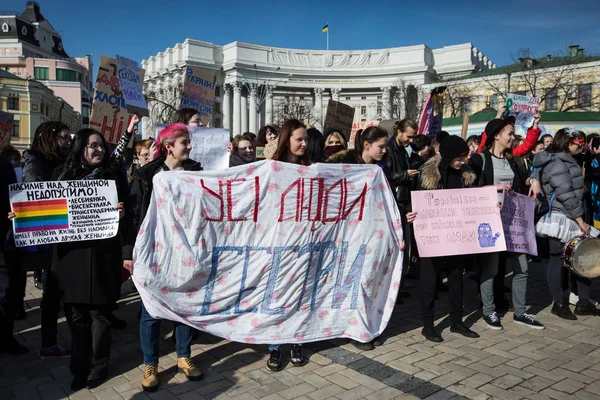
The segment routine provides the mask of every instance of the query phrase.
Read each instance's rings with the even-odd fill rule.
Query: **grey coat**
[[[533,162],[533,166],[535,170],[535,175],[539,176],[541,170],[540,182],[544,193],[551,203],[551,211],[557,211],[564,214],[571,219],[575,219],[583,216],[584,212],[583,207],[583,200],[585,185],[581,167],[572,156],[564,152],[558,153],[551,153],[543,151],[536,154]]]

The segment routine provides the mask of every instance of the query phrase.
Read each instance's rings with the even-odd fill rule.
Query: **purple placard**
[[[517,253],[524,253],[536,256],[538,252],[537,247],[534,220],[534,215],[535,203],[533,199],[521,194],[510,191],[505,192],[501,215],[504,231],[506,241],[507,251]]]

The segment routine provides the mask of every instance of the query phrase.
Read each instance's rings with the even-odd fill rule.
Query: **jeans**
[[[91,379],[102,379],[106,378],[111,347],[111,326],[109,318],[110,312],[109,306],[105,305],[99,306],[83,304],[70,304],[69,307],[73,312],[73,318],[71,326],[72,340],[72,351],[70,363],[70,368],[73,376],[76,377]]]
[[[514,311],[515,316],[522,316],[526,311],[525,307],[527,286],[528,274],[527,254],[517,253],[507,253],[507,258],[512,264],[513,275],[512,288],[512,296]]]
[[[448,296],[450,307],[451,325],[457,325],[462,323],[463,305],[463,267],[465,263],[465,257],[459,256],[442,257],[421,258],[421,272],[420,277],[422,314],[425,327],[433,328],[434,314],[434,300],[436,293],[436,288],[442,271],[447,272],[449,289]]]
[[[483,306],[483,315],[488,316],[495,312],[494,295],[494,280],[498,272],[499,252],[487,253],[480,256],[481,264],[481,274],[480,293]]]
[[[149,365],[158,363],[159,355],[159,345],[161,320],[153,318],[148,312],[142,301],[142,309],[140,321],[140,336],[141,346],[144,357],[144,364]],[[174,322],[174,334],[176,338],[176,352],[178,358],[191,357],[192,328],[184,324],[178,322]]]

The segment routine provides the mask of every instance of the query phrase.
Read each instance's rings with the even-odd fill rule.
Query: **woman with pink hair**
[[[182,123],[173,123],[161,130],[155,143],[156,147],[154,160],[141,167],[131,189],[131,200],[134,205],[134,234],[127,238],[127,243],[123,251],[124,267],[133,273],[133,265],[132,256],[135,237],[145,216],[150,203],[153,186],[152,181],[155,175],[164,171],[182,170],[191,171],[198,171],[202,170],[200,163],[190,159],[189,155],[192,148],[190,141],[190,136],[187,126]],[[145,366],[142,387],[144,391],[155,391],[159,385],[158,374],[159,344],[161,320],[152,318],[142,302],[142,309],[140,321],[140,337]],[[181,323],[175,322],[174,334],[176,338],[177,366],[186,376],[190,380],[198,380],[202,378],[202,373],[193,363],[191,359],[191,345],[193,333],[193,328]]]

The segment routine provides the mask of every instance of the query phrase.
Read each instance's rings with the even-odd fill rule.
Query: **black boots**
[[[569,304],[568,299],[564,299],[562,304],[556,302],[555,301],[551,310],[552,314],[554,314],[563,319],[570,320],[577,320],[577,318],[571,311],[569,307]]]
[[[596,314],[596,309],[592,303],[591,304],[589,300],[579,300],[575,308],[574,313],[575,315],[584,316],[592,316]]]
[[[428,340],[432,342],[439,343],[440,343],[444,341],[442,337],[438,331],[436,331],[432,325],[425,325],[421,333]]]

